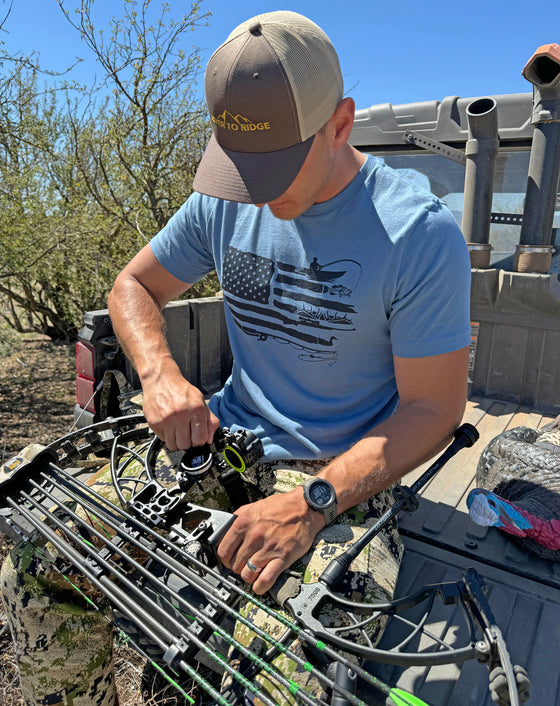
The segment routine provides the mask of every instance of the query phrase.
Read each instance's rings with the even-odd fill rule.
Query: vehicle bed
[[[406,548],[397,589],[397,596],[405,596],[424,584],[459,580],[464,570],[472,566],[482,575],[488,588],[488,600],[506,639],[513,663],[523,665],[531,680],[531,697],[528,703],[537,706],[554,706],[560,703],[560,661],[557,656],[560,638],[560,563],[542,560],[520,548],[504,533],[494,528],[479,527],[470,520],[466,504],[467,493],[475,486],[476,467],[480,453],[491,439],[505,430],[519,426],[540,427],[550,422],[554,417],[523,409],[517,405],[485,398],[471,398],[468,403],[463,421],[476,425],[481,437],[473,447],[459,452],[420,493],[420,505],[414,513],[401,513],[399,524]],[[432,706],[490,706],[492,702],[488,688],[488,669],[477,662],[468,662],[464,666],[412,667],[406,669],[384,665],[370,665],[371,672],[390,684],[409,690]],[[447,614],[431,626],[438,635],[446,634],[455,617]],[[429,464],[425,464],[405,478],[409,486]],[[390,637],[393,626],[389,625],[385,634]],[[384,701],[370,701],[375,706]]]

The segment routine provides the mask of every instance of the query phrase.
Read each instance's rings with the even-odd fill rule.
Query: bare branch
[[[13,7],[13,0],[10,0],[6,9],[4,15],[0,15],[0,30],[5,31],[3,28],[5,23],[9,16]],[[7,5],[6,4],[5,0],[3,0],[3,5]]]

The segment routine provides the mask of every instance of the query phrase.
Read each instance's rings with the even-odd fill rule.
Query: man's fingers
[[[180,447],[177,441],[176,434],[174,429],[166,430],[165,437],[165,445],[169,451],[177,451]]]
[[[220,425],[219,420],[205,407],[196,411],[191,415],[186,412],[176,414],[157,426],[152,427],[157,436],[162,440],[170,451],[186,450],[194,446],[202,446],[207,443],[212,443],[215,431]]]
[[[214,435],[216,431],[220,426],[220,422],[218,418],[212,413],[208,407],[206,409],[208,417],[207,422],[207,426],[208,434],[207,438],[206,443],[212,443]]]
[[[169,426],[159,425],[151,425],[152,430],[158,438],[162,441],[166,448],[170,451],[174,451],[178,450],[175,432],[174,428]]]
[[[253,587],[254,592],[261,595],[271,588],[281,572],[302,556],[311,546],[316,532],[307,516],[309,509],[296,489],[291,493],[273,495],[250,504],[242,506],[236,510],[237,518],[221,541],[218,548],[218,556],[223,563]],[[323,517],[318,518],[324,523]]]
[[[184,428],[183,435],[186,443],[187,437],[190,442],[189,446],[181,446],[185,450],[192,446],[201,446],[205,444],[208,437],[207,420],[205,414],[197,413],[191,420],[189,425]]]
[[[202,393],[188,382],[181,376],[174,386],[153,383],[144,393],[144,413],[149,424],[156,434],[165,444],[170,451],[186,450],[194,446],[202,446],[207,443],[212,443],[214,434],[220,423],[216,416],[209,409]]]
[[[236,531],[236,524],[239,520],[236,520],[222,539],[218,547],[218,556],[220,560],[226,567],[231,569],[236,573],[240,574],[241,570],[243,566],[243,562],[239,561],[235,563],[238,553],[239,548],[242,542],[242,535]]]
[[[273,559],[265,565],[260,572],[252,574],[253,580],[247,581],[252,584],[252,589],[255,594],[262,595],[272,588],[280,574],[287,566],[285,562],[280,559]],[[245,575],[242,575],[245,581]]]

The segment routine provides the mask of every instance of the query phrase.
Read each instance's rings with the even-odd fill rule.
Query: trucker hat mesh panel
[[[303,140],[317,133],[333,113],[342,96],[342,82],[338,60],[334,51],[328,51],[328,46],[325,41],[325,35],[319,31],[313,34],[307,30],[307,43],[315,39],[316,48],[311,50],[295,36],[284,33],[283,28],[269,27],[267,31],[267,37],[274,50],[281,59],[284,69],[293,88],[295,101],[297,107]],[[317,63],[320,59],[329,63],[331,70],[327,71]]]

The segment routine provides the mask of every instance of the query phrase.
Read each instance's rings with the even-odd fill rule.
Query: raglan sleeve
[[[403,249],[389,315],[390,336],[394,355],[407,358],[432,356],[457,350],[470,344],[470,288],[471,280],[470,261],[467,247],[459,227],[445,205],[437,201],[416,224]]]

